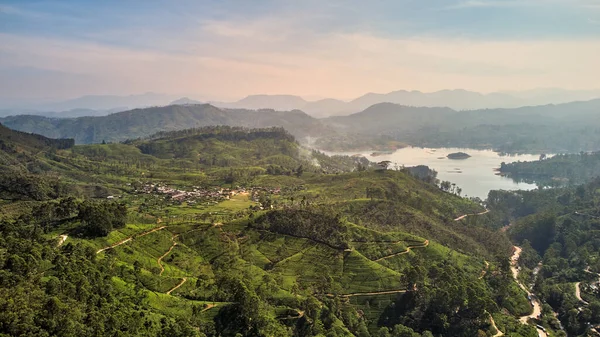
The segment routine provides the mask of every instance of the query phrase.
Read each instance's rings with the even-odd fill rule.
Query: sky
[[[571,89],[600,89],[600,0],[252,0],[142,0],[12,1],[0,0],[0,100],[7,102],[62,99],[91,94],[117,94],[121,95],[156,92],[208,100],[233,100],[252,94],[293,94],[308,97],[353,98],[368,92],[388,92],[402,89],[428,92],[445,89],[463,89],[484,92],[552,87]]]

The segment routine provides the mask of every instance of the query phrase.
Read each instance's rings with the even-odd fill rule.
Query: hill
[[[361,112],[348,116],[331,117],[322,121],[327,124],[340,130],[364,134],[375,134],[392,136],[395,140],[417,146],[434,147],[456,147],[489,148],[502,152],[512,153],[517,152],[546,153],[590,151],[598,150],[599,132],[600,124],[595,116],[600,109],[600,100],[585,101],[557,105],[537,106],[512,109],[494,109],[463,111],[457,111],[447,108],[425,108],[404,106],[388,103],[376,104]]]
[[[175,100],[168,104],[171,105],[178,105],[195,104],[203,104],[202,102],[188,98],[189,97],[182,97],[182,98]]]
[[[76,146],[71,152],[83,156],[87,160],[100,162],[109,161],[117,162],[125,166],[149,169],[150,173],[155,176],[161,175],[165,171],[174,171],[173,161],[177,162],[178,168],[181,172],[203,170],[203,175],[219,180],[234,183],[264,174],[293,176],[305,172],[349,172],[360,166],[369,167],[370,163],[364,157],[334,156],[327,156],[319,152],[301,147],[296,141],[294,137],[282,128],[249,129],[240,127],[218,126],[211,126],[200,128],[158,133],[147,138],[127,141],[120,144],[101,144]]]
[[[482,206],[439,189],[434,180],[414,177],[409,171],[376,170],[361,166],[328,172],[324,163],[349,163],[350,157],[332,158],[302,150],[292,136],[279,127],[256,130],[220,126],[162,133],[120,144],[93,144],[32,154],[52,167],[56,178],[81,188],[90,182],[112,194],[92,195],[65,188],[55,198],[22,200],[0,197],[0,264],[2,268],[0,307],[14,315],[0,315],[0,332],[11,335],[44,334],[78,334],[101,330],[107,334],[168,336],[250,336],[375,335],[416,331],[424,336],[435,335],[469,336],[492,331],[488,313],[502,317],[507,334],[516,331],[514,315],[530,310],[524,293],[518,290],[506,265],[512,247],[504,233],[488,229]],[[478,214],[463,222],[454,220],[462,214]],[[44,172],[27,171],[31,176],[44,177]],[[289,162],[294,171],[278,170]],[[448,317],[439,322],[434,317]]]
[[[52,139],[36,134],[22,132],[10,129],[0,123],[0,142],[4,151],[8,151],[6,147],[12,147],[16,150],[20,149],[20,148],[32,150],[37,149],[37,150],[50,148],[57,149],[67,149],[75,145],[73,139]]]
[[[54,152],[70,148],[74,145],[73,139],[50,139],[39,135],[26,133],[12,130],[0,124],[0,198],[7,199],[28,199],[41,200],[60,196],[63,184],[54,177],[44,173],[52,170],[41,158],[43,153]]]
[[[227,108],[260,110],[261,109],[271,109],[285,111],[299,109],[305,105],[308,102],[299,96],[289,95],[251,95],[232,103],[216,102],[214,104],[221,107]]]
[[[583,184],[592,180],[600,175],[600,153],[596,152],[588,153],[583,152],[575,154],[560,154],[547,158],[543,154],[540,160],[529,162],[502,163],[499,172],[504,175],[512,178],[517,181],[528,181],[536,183],[542,186],[559,186]]]
[[[220,109],[208,104],[199,105],[175,105],[131,110],[100,117],[84,117],[69,119],[55,119],[37,116],[14,116],[0,119],[0,122],[14,129],[29,132],[33,132],[55,138],[74,138],[77,144],[99,143],[103,141],[115,142],[148,136],[161,131],[169,131],[186,129],[194,127],[217,125],[242,126],[252,128],[279,126],[285,128],[298,138],[329,133],[328,129],[317,120],[300,111],[281,112],[270,110],[234,110]]]

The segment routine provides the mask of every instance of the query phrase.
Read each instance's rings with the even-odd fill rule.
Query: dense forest
[[[533,182],[543,186],[558,186],[582,184],[600,176],[600,152],[594,152],[590,153],[583,152],[575,154],[560,154],[547,158],[543,154],[539,161],[528,162],[502,163],[500,170],[502,174],[510,177],[518,181],[522,181]]]

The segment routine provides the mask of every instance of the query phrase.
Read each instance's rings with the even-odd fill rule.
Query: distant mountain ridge
[[[167,104],[174,99],[174,96],[149,92],[142,94],[122,96],[114,95],[92,95],[82,96],[77,98],[59,102],[50,103],[34,106],[34,109],[46,111],[64,111],[83,108],[97,110],[108,110],[118,108],[132,109],[135,108],[155,106],[162,106]]]
[[[459,89],[455,90],[444,90],[428,93],[402,90],[390,92],[385,94],[369,93],[347,102],[335,99],[323,99],[315,101],[308,101],[299,96],[287,95],[252,95],[235,102],[211,102],[216,106],[227,108],[239,108],[256,109],[269,108],[277,110],[290,110],[299,109],[314,117],[320,118],[341,115],[347,115],[362,111],[373,105],[381,103],[394,103],[406,106],[425,107],[446,107],[456,110],[472,110],[496,108],[513,108],[551,104],[556,104],[600,98],[600,90],[574,91],[559,89],[539,89],[523,91],[497,92],[486,94]]]
[[[509,153],[519,152],[538,153],[558,153],[600,150],[600,121],[597,117],[600,112],[600,98],[595,100],[508,109],[487,109],[459,111],[448,108],[411,107],[389,103],[379,103],[353,115],[332,117],[321,120],[326,124],[340,132],[383,135],[391,137],[396,140],[417,146],[434,147],[469,147],[491,149]]]
[[[175,100],[168,104],[171,105],[182,105],[199,104],[203,104],[203,102],[197,100],[191,99],[187,97],[182,97],[182,98]]]
[[[218,107],[230,109],[249,109],[253,110],[270,109],[281,111],[301,110],[314,117],[319,118],[348,115],[362,111],[373,105],[381,103],[391,103],[419,107],[446,107],[456,110],[470,110],[504,108],[512,108],[582,101],[600,98],[600,90],[570,90],[551,88],[520,91],[503,91],[486,94],[460,89],[429,92],[399,90],[383,94],[379,93],[369,93],[348,101],[330,98],[308,100],[296,95],[271,95],[265,94],[251,95],[234,102],[201,101],[187,97],[177,97],[169,95],[153,93],[126,96],[106,95],[90,95],[59,102],[39,104],[26,104],[18,108],[0,108],[0,117],[25,114],[38,115],[50,117],[64,117],[101,116],[120,111],[157,106],[176,105],[188,105],[208,103]]]
[[[128,110],[136,108],[142,108],[156,106],[164,106],[170,103],[175,97],[169,95],[153,93],[145,93],[143,94],[122,96],[116,95],[88,95],[63,101],[44,103],[39,103],[25,104],[21,107],[0,108],[0,117],[12,116],[25,114],[61,118],[68,118],[90,116],[104,116],[116,112]],[[201,102],[193,101],[199,103]]]

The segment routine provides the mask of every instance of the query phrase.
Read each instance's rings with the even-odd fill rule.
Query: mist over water
[[[482,150],[458,148],[427,148],[407,147],[396,151],[390,154],[383,154],[372,157],[372,151],[360,153],[372,161],[377,162],[387,160],[399,166],[409,166],[426,165],[438,172],[438,179],[442,181],[446,180],[456,184],[463,190],[461,195],[469,197],[478,197],[485,200],[490,190],[527,190],[536,189],[536,184],[518,183],[510,178],[497,175],[495,169],[499,168],[502,162],[531,161],[539,159],[539,155],[530,154],[503,156],[491,150]],[[470,158],[457,160],[447,159],[447,155],[456,152],[464,152],[470,155]]]

